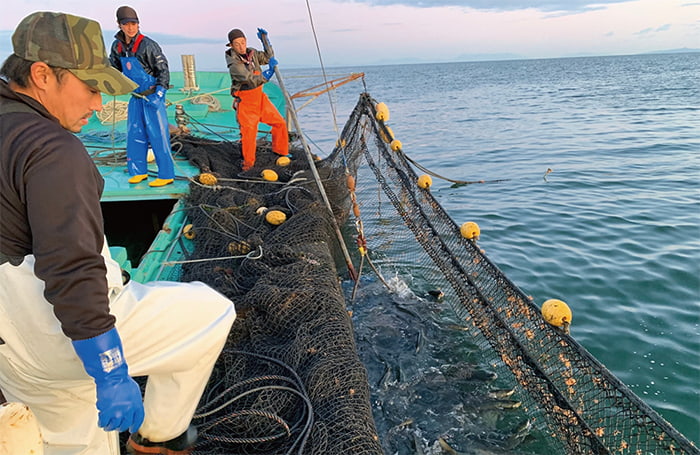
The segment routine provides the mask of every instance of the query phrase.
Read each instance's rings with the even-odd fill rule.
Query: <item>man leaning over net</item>
[[[80,131],[94,111],[102,109],[101,92],[113,95],[131,92],[136,85],[109,65],[99,23],[88,19],[62,13],[36,12],[23,19],[12,36],[14,53],[2,64],[0,87],[0,302],[0,389],[8,400],[26,403],[38,419],[46,454],[119,455],[118,432],[130,430],[129,450],[134,453],[189,453],[197,433],[189,423],[236,315],[232,302],[202,283],[122,283],[119,265],[111,259],[105,239],[100,202],[104,182],[82,143],[72,133]],[[133,376],[149,376],[144,398]]]

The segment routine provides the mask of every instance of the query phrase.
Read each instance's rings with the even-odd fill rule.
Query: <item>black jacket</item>
[[[120,58],[126,56],[135,56],[141,64],[146,72],[156,78],[156,84],[161,86],[167,90],[170,83],[170,75],[168,62],[160,47],[155,41],[139,32],[129,44],[126,44],[123,32],[119,31],[115,36],[115,40],[112,44],[109,59],[112,66],[123,72]],[[135,53],[133,52],[133,48],[139,37],[142,37]]]
[[[113,328],[115,319],[109,312],[109,305],[105,263],[101,253],[104,241],[104,233],[100,199],[104,186],[104,181],[81,141],[66,129],[36,100],[12,91],[6,82],[0,80],[0,252],[5,256],[20,259],[29,254],[36,256],[35,275],[45,282],[45,297],[52,305],[66,335],[73,340],[92,338]],[[0,286],[12,286],[14,283],[0,283]]]

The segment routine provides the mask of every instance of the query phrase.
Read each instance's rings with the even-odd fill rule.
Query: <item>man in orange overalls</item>
[[[231,94],[234,98],[233,107],[237,112],[237,119],[240,127],[243,162],[243,171],[247,171],[255,164],[258,123],[262,122],[272,127],[272,149],[274,153],[283,156],[288,156],[288,135],[286,122],[263,91],[263,86],[274,74],[277,60],[266,52],[247,47],[247,41],[243,32],[239,29],[234,29],[229,32],[227,46],[231,47],[224,53],[232,82]],[[258,38],[262,39],[262,35],[267,33],[264,29],[258,28]],[[269,69],[262,71],[260,66],[268,63]]]

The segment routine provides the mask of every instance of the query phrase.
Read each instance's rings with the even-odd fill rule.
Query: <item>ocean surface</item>
[[[432,192],[457,223],[475,220],[481,227],[480,245],[496,265],[536,303],[553,297],[566,301],[573,310],[572,336],[640,397],[694,443],[700,442],[700,53],[603,57],[327,68],[328,80],[354,72],[365,72],[364,83],[373,99],[386,103],[391,111],[388,123],[408,156],[438,174],[461,180],[505,180],[497,183],[453,187],[452,183],[434,178]],[[365,86],[356,80],[322,96],[299,111],[299,120],[315,154],[326,157]],[[280,69],[290,94],[319,83],[320,69]]]

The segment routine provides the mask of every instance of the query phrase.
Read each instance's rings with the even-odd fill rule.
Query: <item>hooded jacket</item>
[[[33,254],[36,259],[34,272],[45,284],[44,297],[50,302],[66,336],[74,340],[90,338],[101,334],[114,327],[115,318],[110,315],[105,261],[101,254],[104,242],[103,221],[100,202],[104,181],[84,146],[77,137],[68,131],[37,101],[30,97],[14,92],[5,81],[0,81],[0,254],[16,265],[27,255]],[[0,283],[0,286],[12,286],[12,283]]]

